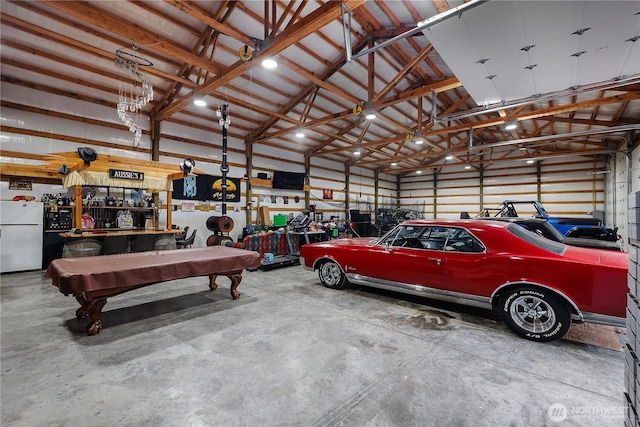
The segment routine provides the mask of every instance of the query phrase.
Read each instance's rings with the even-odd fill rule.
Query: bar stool
[[[126,253],[128,248],[127,241],[127,237],[123,235],[119,236],[109,236],[105,237],[101,250],[100,254],[103,255],[119,254]]]
[[[151,251],[155,250],[156,236],[155,234],[144,234],[136,236],[133,244],[131,248],[131,252],[142,252]]]
[[[176,245],[178,249],[182,249],[184,248],[191,247],[194,242],[195,237],[197,230],[198,229],[194,229],[191,235],[188,239],[182,240],[176,240]]]

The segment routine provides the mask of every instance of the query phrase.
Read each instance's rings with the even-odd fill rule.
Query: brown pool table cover
[[[122,288],[198,276],[222,275],[260,267],[260,256],[257,252],[223,246],[211,246],[202,248],[181,249],[89,257],[56,259],[50,264],[46,272],[46,277],[53,280],[53,284],[65,295],[102,290]]]

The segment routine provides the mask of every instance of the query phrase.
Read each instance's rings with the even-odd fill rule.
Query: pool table
[[[65,295],[73,295],[81,306],[75,313],[78,318],[90,317],[91,321],[86,328],[89,335],[98,334],[102,328],[102,309],[107,302],[107,298],[140,288],[162,282],[191,277],[209,276],[209,288],[214,291],[217,287],[216,277],[220,275],[228,277],[231,281],[230,293],[233,299],[237,299],[241,296],[237,289],[242,279],[242,270],[247,269],[257,269],[260,265],[260,256],[258,252],[223,246],[210,246],[201,248],[182,249],[75,258],[66,258],[54,260],[49,266],[45,276],[52,279],[53,284]]]

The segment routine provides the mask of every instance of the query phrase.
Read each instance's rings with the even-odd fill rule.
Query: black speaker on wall
[[[258,172],[260,173],[257,173],[257,178],[260,179],[268,179],[268,177],[267,173],[262,172]]]

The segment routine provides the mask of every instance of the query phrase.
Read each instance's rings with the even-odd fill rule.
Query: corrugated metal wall
[[[504,200],[540,200],[549,213],[557,215],[588,216],[597,210],[604,212],[604,175],[597,173],[604,169],[604,163],[595,164],[591,159],[576,157],[543,161],[538,164],[515,163],[511,164],[503,163],[473,170],[463,170],[458,166],[443,169],[440,173],[432,171],[401,177],[401,205],[410,208],[419,209],[427,218],[459,218],[461,212],[468,212],[472,217],[480,213],[483,208],[495,208]],[[534,215],[534,208],[524,205],[519,213],[524,216]]]

